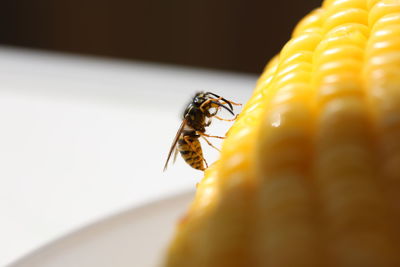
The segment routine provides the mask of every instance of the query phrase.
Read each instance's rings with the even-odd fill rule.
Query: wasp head
[[[220,108],[223,108],[229,112],[234,116],[232,104],[227,100],[213,93],[209,92],[199,92],[194,96],[192,100],[187,107],[184,112],[184,119],[186,119],[188,125],[193,128],[200,131],[204,131],[206,126],[209,126],[206,122],[206,118],[210,118],[216,115]]]

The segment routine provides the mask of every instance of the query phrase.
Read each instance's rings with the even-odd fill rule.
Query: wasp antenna
[[[209,92],[205,93],[208,94],[209,94],[222,100],[229,105],[230,108],[233,112],[233,107],[231,103],[229,103],[231,102],[222,97],[216,94]]]
[[[233,107],[231,103],[229,103],[231,102],[225,99],[226,98],[221,98],[224,102],[228,104],[232,111],[233,111]]]
[[[224,105],[219,102],[215,101],[211,101],[211,103],[215,104],[225,109],[229,112],[234,116],[235,115],[232,110],[228,108]]]
[[[211,92],[207,92],[206,94],[208,94],[218,98],[220,98],[220,96],[216,94]]]

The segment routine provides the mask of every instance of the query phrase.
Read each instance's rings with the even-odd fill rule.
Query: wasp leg
[[[224,99],[221,97],[217,97],[219,98],[212,98],[207,100],[203,103],[202,104],[200,107],[200,109],[202,112],[206,112],[203,110],[203,106],[207,105],[211,102],[214,101],[218,102]],[[231,103],[231,101],[226,101],[228,102],[222,101],[223,104],[227,104],[227,102]],[[236,105],[240,105],[242,104],[233,103]],[[218,109],[221,107],[216,108]]]
[[[218,151],[221,152],[220,149],[219,149],[213,145],[210,141],[203,136],[201,136],[208,144],[209,145]]]
[[[214,138],[225,139],[225,137],[215,136],[208,135],[204,133],[197,131],[196,130],[196,134],[207,137]]]
[[[216,94],[210,92],[206,93],[214,96],[218,98],[218,100],[223,100],[222,102],[223,104],[227,104],[229,102],[231,104],[236,105],[240,105],[240,106],[243,104],[232,102],[234,101],[227,100],[224,98]]]
[[[184,136],[183,138],[186,143],[191,147],[192,151],[194,151],[197,155],[198,156],[203,160],[206,166],[206,168],[208,168],[208,164],[204,157],[202,155],[198,154],[195,147],[193,147],[192,143],[188,140],[189,136]]]
[[[237,103],[230,100],[227,100],[228,102],[234,105],[241,106],[243,105],[241,103]],[[221,102],[225,104],[225,101],[223,101]]]
[[[212,117],[214,117],[222,121],[229,121],[227,122],[235,121],[237,119],[238,115],[234,115],[236,116],[232,119],[225,119],[215,115]]]
[[[209,99],[207,100],[200,105],[200,110],[204,113],[205,113],[205,109],[204,111],[203,106],[209,105],[208,104],[212,101],[218,100],[216,99]]]
[[[222,102],[229,105],[229,108],[225,106],[225,105],[220,102],[220,100],[225,100],[221,97],[220,97],[216,99],[209,99],[205,101],[205,102],[201,104],[200,109],[203,113],[206,113],[206,110],[203,109],[203,106],[209,105],[211,103],[217,105],[216,110],[215,112],[210,114],[212,116],[216,115],[218,111],[221,107],[225,109],[233,115],[234,115],[233,110],[233,108],[229,101],[228,102],[224,101]]]

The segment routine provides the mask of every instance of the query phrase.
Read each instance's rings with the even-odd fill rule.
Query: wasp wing
[[[175,147],[174,154],[173,163],[175,163],[177,158],[178,153],[178,149],[179,148]]]
[[[168,163],[170,159],[173,152],[175,151],[174,161],[175,161],[177,153],[177,149],[176,146],[180,136],[183,130],[185,125],[186,125],[186,120],[184,119],[181,124],[172,144],[171,148],[170,148],[166,162],[164,166],[164,172],[167,169]]]

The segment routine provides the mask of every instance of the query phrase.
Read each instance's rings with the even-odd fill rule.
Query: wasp
[[[224,139],[224,137],[209,135],[205,133],[207,128],[211,123],[212,118],[216,118],[225,121],[234,121],[236,117],[233,111],[233,105],[242,105],[231,101],[229,101],[219,95],[209,92],[198,92],[192,99],[184,111],[182,122],[171,146],[164,168],[164,172],[173,153],[175,161],[178,151],[186,162],[188,164],[195,169],[203,171],[209,166],[203,156],[201,145],[199,139],[201,137],[212,147],[220,151],[208,141],[206,137]],[[224,119],[216,115],[222,107],[235,117],[232,119]]]

